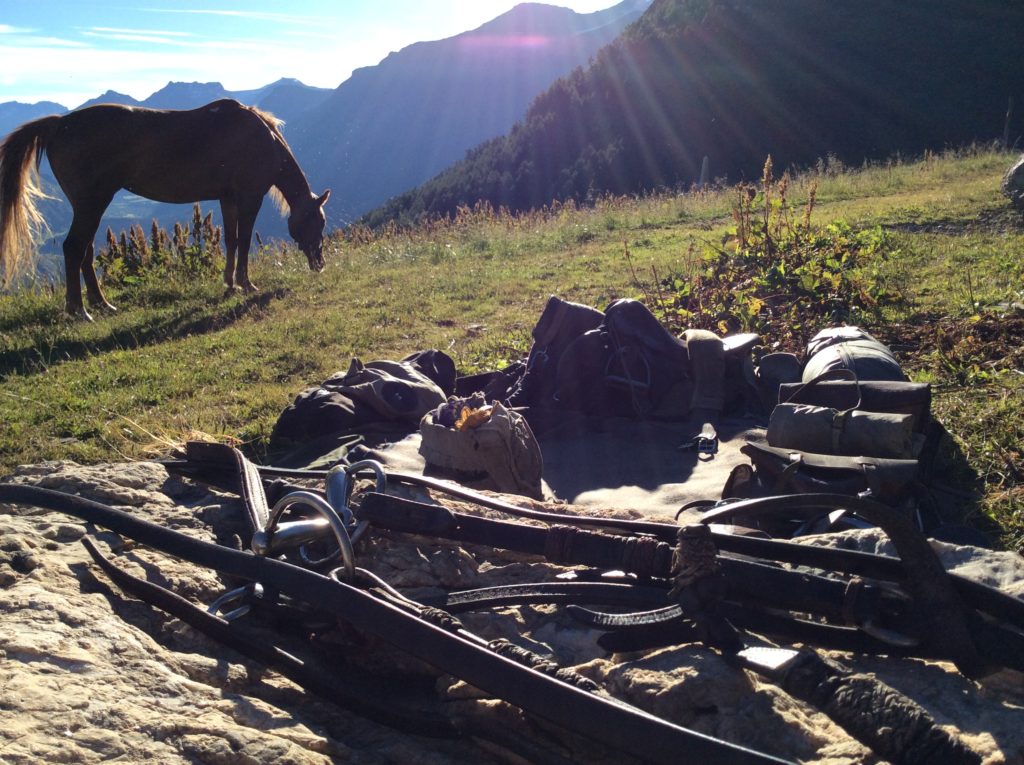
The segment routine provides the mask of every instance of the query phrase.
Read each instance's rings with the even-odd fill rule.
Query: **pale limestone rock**
[[[445,676],[436,679],[453,712],[475,720],[487,740],[447,742],[409,735],[372,722],[314,698],[276,674],[243,659],[186,626],[120,593],[92,564],[79,539],[92,532],[126,569],[168,586],[194,602],[210,604],[225,588],[217,574],[138,546],[59,513],[0,505],[0,759],[3,763],[145,761],[168,763],[459,763],[533,761],[528,752],[510,756],[508,746],[540,741],[572,761],[592,763],[615,761],[599,748]],[[486,639],[504,637],[575,668],[621,698],[690,728],[783,757],[809,763],[873,763],[873,756],[824,715],[697,645],[685,645],[637,654],[605,656],[595,643],[599,632],[578,627],[558,607],[509,607],[460,617],[465,626]],[[916,700],[990,762],[1024,763],[1024,678],[1009,670],[974,684],[943,662],[836,655],[858,671],[871,673]],[[161,466],[150,463],[82,467],[66,462],[20,468],[12,480],[79,493],[201,538],[235,544],[243,529],[241,504],[235,497],[170,477]],[[359,563],[415,596],[447,589],[550,580],[564,570],[533,556],[381,533],[359,548]],[[1020,595],[1024,565],[1018,556],[934,543],[947,567]],[[368,668],[436,677],[436,671],[376,638],[368,640],[348,628],[337,634],[338,649],[358,658]],[[810,538],[809,542],[892,554],[891,546],[878,531]]]
[[[1020,212],[1024,213],[1024,155],[1022,155],[1008,170],[1004,176],[1002,183],[1002,188],[1003,194],[1009,198],[1013,204]]]

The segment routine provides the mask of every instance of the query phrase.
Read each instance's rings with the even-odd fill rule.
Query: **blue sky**
[[[417,41],[442,39],[477,27],[516,5],[516,0],[298,0],[290,2],[206,0],[192,3],[163,0],[4,0],[0,6],[0,101],[55,101],[71,108],[110,89],[143,99],[170,81],[220,81],[229,91],[255,88],[285,77],[294,77],[310,85],[335,88],[356,68],[376,64],[389,53]],[[548,0],[552,3],[586,13],[613,6],[618,0]]]

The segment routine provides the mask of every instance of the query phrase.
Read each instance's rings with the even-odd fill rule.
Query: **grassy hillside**
[[[254,272],[259,294],[225,296],[216,275],[190,280],[174,274],[107,291],[121,312],[86,325],[62,316],[62,291],[42,286],[0,299],[0,475],[18,464],[63,458],[85,461],[138,458],[198,431],[239,442],[260,458],[276,417],[297,391],[347,366],[349,358],[396,358],[430,346],[448,351],[463,373],[497,367],[528,352],[530,331],[549,293],[602,307],[617,296],[644,298],[671,326],[762,326],[768,341],[794,347],[835,309],[833,298],[811,298],[801,323],[783,311],[738,318],[707,273],[708,263],[729,251],[737,206],[746,198],[756,219],[764,196],[728,188],[688,195],[605,199],[588,208],[565,207],[519,216],[464,211],[455,221],[403,231],[346,231],[327,244],[328,269],[311,275],[296,250],[263,249]],[[867,287],[878,298],[847,318],[862,323],[890,343],[914,378],[935,384],[935,412],[949,431],[945,498],[973,522],[1000,524],[1005,545],[1020,549],[1024,542],[1021,444],[1024,440],[1024,316],[1006,317],[999,305],[1024,300],[1024,227],[998,192],[999,180],[1012,158],[1003,152],[969,151],[853,171],[829,163],[770,192],[771,216],[803,220],[811,199],[813,229],[831,242],[862,235],[868,246],[849,289]]]

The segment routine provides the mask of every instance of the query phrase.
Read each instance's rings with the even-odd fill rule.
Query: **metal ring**
[[[300,546],[297,551],[298,556],[303,566],[313,569],[320,569],[337,559],[341,554],[340,548],[336,548],[328,554],[320,558],[315,558],[310,555],[309,550],[309,543]]]
[[[334,534],[337,541],[342,560],[341,568],[345,571],[346,581],[351,581],[354,577],[354,551],[349,533],[339,515],[329,503],[320,495],[307,491],[296,491],[285,496],[274,505],[266,530],[267,534],[271,537],[281,516],[288,510],[295,506],[300,505],[314,510],[327,520]]]
[[[376,492],[386,493],[387,479],[383,465],[377,460],[364,460],[348,465],[336,465],[328,471],[326,479],[326,494],[328,503],[339,513],[346,528],[350,530],[350,540],[353,546],[362,538],[369,526],[368,521],[357,521],[354,513],[348,504],[355,483],[349,479],[361,470],[369,469],[374,472],[376,480]],[[331,555],[321,559],[311,559],[305,545],[299,549],[300,557],[304,564],[313,567],[318,567],[332,560],[337,555]]]
[[[369,521],[364,520],[357,523],[351,535],[351,540],[354,546],[357,542],[358,543],[369,527],[370,525]]]
[[[327,500],[330,504],[341,516],[343,521],[347,527],[355,526],[358,533],[355,516],[348,503],[354,486],[354,480],[350,480],[361,470],[368,469],[374,471],[376,482],[376,491],[380,493],[386,493],[387,485],[387,477],[383,466],[379,461],[371,460],[364,460],[348,465],[336,465],[329,470],[326,477],[326,492]]]
[[[341,517],[344,524],[349,527],[353,522],[353,516],[351,510],[348,506],[348,499],[352,488],[349,478],[349,472],[346,466],[336,465],[328,471],[325,483],[325,490],[327,501]]]
[[[373,460],[364,460],[352,464],[345,468],[346,473],[352,475],[364,469],[370,469],[375,473],[376,481],[376,491],[379,493],[386,493],[387,487],[387,479],[384,467],[379,461]],[[352,490],[350,486],[349,492]]]

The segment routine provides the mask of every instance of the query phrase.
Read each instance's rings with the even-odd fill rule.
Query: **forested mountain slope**
[[[479,146],[459,163],[420,188],[396,198],[366,219],[374,225],[388,219],[452,213],[457,207],[482,200],[520,210],[545,205],[554,199],[583,198],[590,192],[631,193],[664,186],[689,185],[699,180],[703,157],[708,157],[711,177],[756,177],[769,153],[778,167],[811,163],[830,154],[850,163],[1000,137],[1008,125],[1011,139],[1024,131],[1024,106],[1007,126],[1008,100],[1024,104],[1023,3],[998,0],[846,0],[657,0],[617,42],[602,50],[591,67],[560,80],[535,100],[525,118],[507,135]]]

